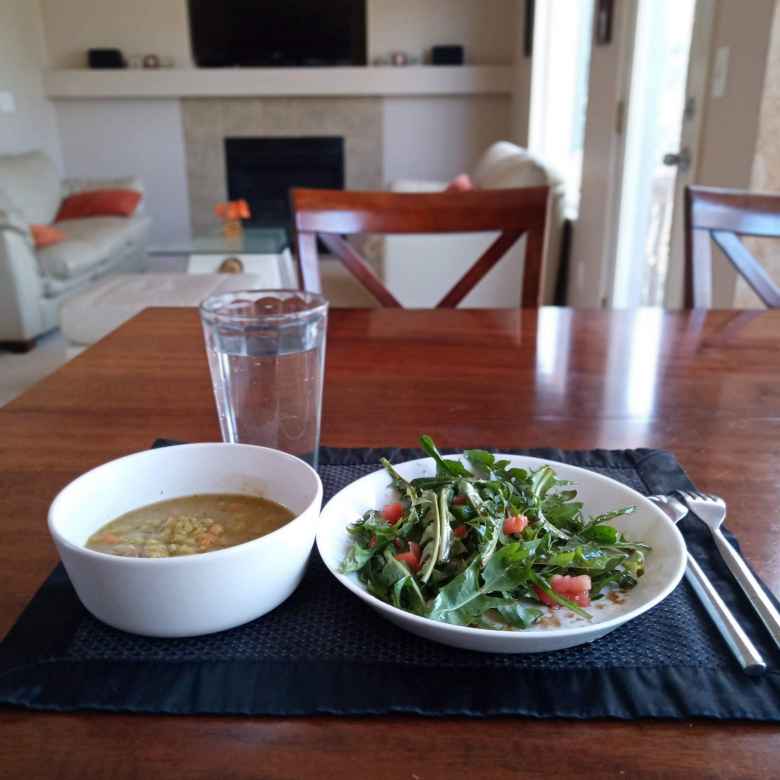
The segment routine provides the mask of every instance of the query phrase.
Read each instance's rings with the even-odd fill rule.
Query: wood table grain
[[[662,447],[673,451],[700,488],[722,494],[730,504],[730,526],[740,537],[745,553],[775,592],[780,591],[780,549],[775,536],[780,518],[780,312],[608,312],[544,309],[537,311],[453,311],[343,310],[330,313],[322,442],[334,446],[413,446],[423,430],[447,447],[479,446],[589,448]],[[286,718],[188,717],[34,713],[8,708],[0,711],[0,776],[18,778],[150,777],[245,778],[402,778],[548,776],[767,778],[780,776],[780,727],[762,724],[695,722],[539,721],[515,718],[480,720],[401,717],[353,718]],[[56,492],[77,474],[111,458],[148,447],[156,436],[195,441],[220,437],[196,311],[150,308],[0,411],[0,634],[4,634],[57,561],[45,524],[47,506]]]

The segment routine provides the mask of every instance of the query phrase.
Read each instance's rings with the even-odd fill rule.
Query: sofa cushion
[[[92,217],[60,221],[55,224],[70,238],[93,243],[100,247],[102,252],[107,254],[128,243],[136,243],[143,240],[151,222],[150,217],[140,216],[134,216],[129,218],[121,217]]]
[[[139,191],[124,189],[100,189],[75,193],[66,197],[62,202],[56,218],[57,222],[74,219],[81,219],[90,217],[109,216],[130,217],[135,212],[142,196]]]
[[[35,247],[37,249],[43,248],[57,244],[67,240],[67,236],[58,228],[52,225],[36,225],[34,224],[29,226]]]
[[[69,239],[65,241],[43,248],[38,249],[36,253],[41,270],[44,275],[60,279],[68,279],[78,277],[100,264],[105,257],[97,245],[78,240]]]
[[[64,232],[68,240],[56,245],[38,251],[38,257],[43,273],[52,277],[62,279],[74,278],[88,272],[129,244],[142,242],[150,222],[149,218],[140,216],[131,218],[115,217],[97,217],[57,222],[57,227]]]
[[[500,141],[488,148],[477,164],[472,174],[472,180],[477,188],[494,189],[521,187],[549,186],[554,189],[560,185],[562,181],[560,176],[552,170],[549,164],[537,158],[527,150],[506,141]]]
[[[0,187],[28,223],[47,224],[52,222],[60,204],[61,192],[59,175],[54,165],[46,155],[39,151],[21,154],[0,156]]]

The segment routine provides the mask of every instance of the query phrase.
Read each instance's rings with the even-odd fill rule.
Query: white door
[[[632,0],[618,4],[613,45],[594,51],[591,70],[590,103],[584,151],[583,185],[581,214],[574,231],[569,303],[576,306],[605,306],[619,308],[680,304],[683,254],[682,225],[682,193],[696,166],[702,100],[706,84],[714,0]]]

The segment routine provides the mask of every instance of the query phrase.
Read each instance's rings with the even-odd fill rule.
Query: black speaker
[[[88,66],[92,69],[118,69],[125,68],[126,64],[123,55],[119,49],[88,49]]]
[[[433,65],[462,65],[464,62],[464,50],[463,46],[457,45],[439,45],[432,48],[432,56],[431,60]]]

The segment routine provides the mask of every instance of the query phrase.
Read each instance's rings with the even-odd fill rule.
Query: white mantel
[[[283,68],[175,69],[144,70],[140,69],[106,70],[47,70],[44,77],[45,90],[48,97],[54,99],[129,99],[203,97],[324,96],[421,96],[512,94],[514,72],[511,66],[465,66]]]

